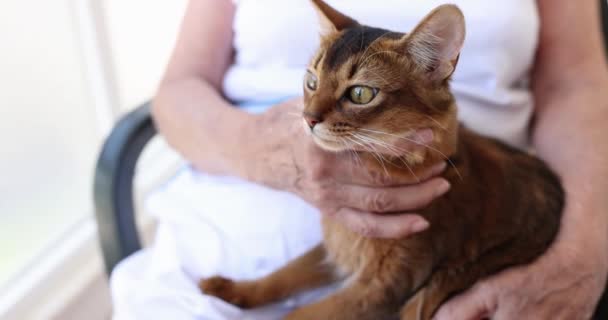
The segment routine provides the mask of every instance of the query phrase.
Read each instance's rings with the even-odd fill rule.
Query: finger
[[[431,201],[447,192],[450,187],[449,182],[442,178],[435,178],[417,185],[399,187],[379,188],[375,188],[352,185],[346,185],[335,191],[336,201],[340,204],[340,207],[346,207],[356,209],[360,211],[377,213],[404,212],[416,210],[426,207]]]
[[[349,229],[366,237],[379,238],[402,238],[427,229],[430,225],[425,219],[418,215],[414,214],[388,215],[379,215],[347,208],[342,208],[332,217],[345,225]]]
[[[490,305],[489,301],[491,301],[491,294],[478,285],[451,299],[446,303],[440,307],[433,320],[478,320],[490,318],[492,312],[495,308]]]
[[[446,170],[447,163],[443,161],[415,175],[404,175],[406,176],[389,175],[383,170],[378,171],[371,169],[365,167],[356,160],[358,159],[338,159],[344,161],[348,161],[347,165],[340,166],[339,171],[336,175],[338,181],[343,183],[360,185],[365,186],[399,186],[416,184],[427,180],[440,174]]]

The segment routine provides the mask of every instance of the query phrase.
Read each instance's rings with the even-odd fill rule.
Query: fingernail
[[[451,186],[449,182],[445,180],[442,180],[436,190],[436,192],[437,196],[441,195],[445,193],[449,190]]]
[[[420,232],[425,230],[431,225],[425,220],[422,219],[415,221],[412,226],[412,232],[417,233],[415,232]]]

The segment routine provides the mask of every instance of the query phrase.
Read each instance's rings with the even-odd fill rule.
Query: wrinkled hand
[[[591,318],[606,283],[608,247],[605,240],[605,234],[596,234],[583,226],[570,226],[574,228],[562,228],[556,241],[548,251],[531,265],[510,269],[480,282],[471,289],[447,302],[436,314],[435,320],[475,320],[489,318],[495,320],[547,320],[585,320]],[[584,214],[584,212],[571,212],[568,208],[564,214],[569,215]]]
[[[392,181],[381,173],[377,174],[370,173],[357,167],[356,161],[346,154],[331,154],[320,150],[317,146],[309,144],[303,154],[303,161],[298,164],[300,172],[295,187],[297,193],[324,213],[342,222],[351,229],[365,236],[372,237],[403,237],[426,229],[429,225],[423,218],[414,214],[417,209],[423,208],[437,197],[443,194],[449,189],[449,184],[445,180],[433,177],[445,170],[445,163],[441,163],[424,174],[420,178],[423,183],[417,183],[413,181]],[[410,212],[407,214],[381,214],[392,212]]]
[[[450,186],[446,179],[435,177],[445,169],[445,163],[441,163],[417,177],[421,180],[406,180],[389,177],[383,172],[368,171],[359,164],[350,153],[335,153],[324,151],[314,143],[303,128],[301,115],[302,99],[296,99],[272,108],[267,113],[268,119],[282,119],[278,121],[289,125],[272,129],[273,133],[288,132],[284,139],[289,155],[276,153],[275,157],[290,157],[290,167],[295,169],[284,177],[290,184],[282,188],[296,194],[319,209],[322,213],[337,219],[351,229],[365,236],[390,238],[407,236],[426,229],[429,225],[427,221],[415,214],[416,210],[423,208],[436,198],[447,192]],[[389,214],[395,212],[407,212],[407,214]],[[400,148],[417,147],[400,145]],[[274,164],[274,168],[282,166]]]

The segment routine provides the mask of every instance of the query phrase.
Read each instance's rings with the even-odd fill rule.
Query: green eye
[[[313,74],[311,72],[307,72],[304,80],[306,87],[312,91],[315,91],[317,88],[317,77]]]
[[[356,104],[362,105],[370,103],[376,96],[378,92],[377,89],[365,86],[355,86],[350,88],[348,93],[348,97],[350,101]]]

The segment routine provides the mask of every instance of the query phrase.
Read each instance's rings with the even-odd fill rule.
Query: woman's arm
[[[158,127],[168,143],[198,168],[210,173],[240,175],[239,163],[235,160],[239,158],[239,152],[247,135],[246,129],[252,121],[251,116],[230,105],[220,94],[223,77],[232,60],[233,53],[232,44],[232,25],[235,8],[231,0],[197,0],[190,1],[181,27],[181,31],[172,56],[154,101],[152,112]]]
[[[581,238],[592,242],[588,246],[599,245],[606,249],[608,241],[608,71],[600,29],[598,1],[539,0],[539,5],[543,20],[543,26],[533,82],[537,108],[537,119],[533,132],[533,141],[538,153],[561,177],[567,193],[567,207],[562,228],[566,236]],[[604,265],[608,266],[608,253],[597,257]]]
[[[438,313],[438,319],[475,320],[487,317],[498,320],[515,319],[590,319],[605,285],[608,271],[608,140],[608,73],[601,39],[598,0],[538,0],[542,23],[539,48],[533,75],[533,85],[537,109],[532,135],[533,142],[538,153],[560,176],[566,192],[566,205],[558,238],[548,252],[531,265],[512,269],[481,282],[472,289],[448,302]]]

